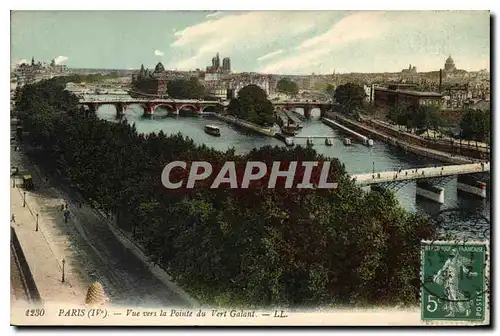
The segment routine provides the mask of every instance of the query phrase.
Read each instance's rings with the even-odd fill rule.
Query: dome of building
[[[450,54],[449,57],[446,59],[444,68],[448,71],[456,70],[454,62]]]

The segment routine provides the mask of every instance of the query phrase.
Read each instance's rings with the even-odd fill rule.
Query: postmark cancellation
[[[489,245],[487,241],[423,241],[421,245],[421,320],[427,323],[446,325],[462,324],[479,325],[489,324]]]

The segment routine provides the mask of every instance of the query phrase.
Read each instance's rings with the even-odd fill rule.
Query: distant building
[[[227,57],[223,59],[222,66],[222,71],[226,73],[230,73],[231,71],[231,62],[229,57]]]
[[[456,67],[452,58],[450,54],[449,57],[446,59],[444,67],[444,71],[448,73],[454,72],[456,69]]]
[[[13,74],[17,77],[17,82],[20,87],[26,84],[30,84],[42,80],[49,79],[57,75],[65,74],[67,71],[66,65],[58,64],[55,63],[55,60],[52,60],[50,64],[41,61],[35,62],[34,56],[30,64],[26,63],[22,63],[15,66],[13,70]]]
[[[432,105],[441,107],[442,103],[442,94],[434,92],[424,92],[415,90],[411,90],[417,86],[413,84],[392,84],[385,87],[374,87],[374,106],[385,108],[390,108],[398,106],[404,108],[416,108],[425,105]]]
[[[217,53],[215,57],[212,58],[212,65],[207,67],[206,68],[206,72],[209,73],[222,73],[229,74],[231,71],[231,62],[229,57],[225,57],[222,61],[222,66],[221,63],[219,53]]]
[[[262,75],[254,73],[242,73],[234,77],[229,81],[229,89],[230,89],[237,93],[240,90],[246,86],[253,84],[258,86],[265,91],[268,97],[271,91],[270,76],[268,75]]]
[[[156,97],[156,98],[168,96],[167,87],[167,74],[163,65],[160,61],[156,66],[153,72],[152,72],[147,69],[146,70],[142,64],[138,74],[134,74],[132,77],[132,88],[129,94],[133,97]]]
[[[408,68],[409,69],[404,69],[401,71],[403,75],[404,74],[416,74],[417,72],[417,68],[414,66],[413,66],[410,64]]]

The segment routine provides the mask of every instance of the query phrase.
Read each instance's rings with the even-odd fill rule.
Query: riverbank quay
[[[230,116],[226,115],[218,114],[213,114],[213,116],[217,118],[226,122],[240,126],[244,128],[262,135],[273,137],[276,135],[276,131],[271,128],[265,128],[250,122]]]
[[[411,144],[435,150],[472,158],[489,160],[490,150],[483,145],[479,146],[468,145],[466,141],[461,142],[454,139],[445,140],[435,139],[428,139],[418,135],[403,131],[392,125],[363,115],[361,118],[362,123],[371,128],[382,132]]]
[[[438,160],[446,163],[455,164],[468,164],[483,160],[473,158],[454,154],[431,149],[426,147],[411,144],[400,139],[369,127],[361,123],[349,119],[334,112],[328,114],[329,117],[340,123],[345,125],[353,130],[367,134],[371,137],[382,141],[406,151],[422,156]]]
[[[86,285],[77,277],[73,267],[74,259],[66,250],[70,242],[56,232],[58,223],[64,219],[51,218],[41,211],[32,193],[27,192],[25,197],[24,191],[16,186],[11,188],[10,194],[11,198],[11,211],[15,216],[15,223],[11,223],[15,233],[39,295],[40,303],[47,302],[62,302],[70,304],[84,304],[86,291]],[[63,277],[63,266],[64,268],[64,280]]]
[[[333,120],[326,118],[321,118],[322,122],[331,127],[339,129],[349,134],[366,145],[369,146],[373,145],[373,141],[367,137]]]
[[[46,165],[38,166],[33,162],[34,158],[27,153],[17,151],[11,153],[11,159],[21,170],[30,172],[35,183],[35,189],[27,194],[27,203],[35,214],[40,213],[39,220],[45,216],[58,224],[48,225],[44,234],[50,236],[51,247],[58,259],[65,259],[65,269],[74,275],[83,285],[83,293],[78,303],[84,302],[87,289],[95,281],[100,281],[108,297],[113,304],[125,306],[136,306],[140,305],[157,306],[196,307],[198,303],[170,279],[173,279],[161,268],[117,234],[109,220],[105,220],[89,203],[68,180],[60,176],[57,170]],[[63,213],[60,209],[63,204],[67,204],[70,214],[68,221],[64,221]],[[32,204],[37,204],[38,211],[33,210]],[[69,302],[62,297],[59,302]],[[35,231],[36,221],[32,227]]]

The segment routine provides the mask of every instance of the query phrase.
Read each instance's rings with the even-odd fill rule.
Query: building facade
[[[12,72],[15,78],[15,80],[18,86],[22,86],[26,84],[31,84],[35,82],[52,78],[56,76],[64,74],[68,72],[66,65],[60,64],[56,64],[55,60],[53,60],[49,63],[38,61],[37,63],[33,57],[30,63],[23,63],[16,65]]]
[[[138,74],[134,74],[132,77],[132,88],[129,94],[134,97],[168,97],[167,83],[168,77],[163,65],[160,61],[152,72],[147,69],[146,70],[142,64]]]
[[[415,87],[413,84],[395,84],[384,87],[374,87],[374,105],[378,107],[385,108],[401,107],[405,109],[412,108],[417,108],[420,106],[432,105],[440,108],[442,106],[443,98],[442,94],[434,92],[424,92],[411,89]]]
[[[222,65],[219,54],[218,52],[215,57],[212,58],[212,62],[211,66],[207,66],[206,68],[206,72],[209,73],[222,73],[229,74],[231,71],[231,61],[229,57],[225,57],[222,61]]]

